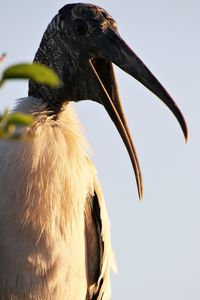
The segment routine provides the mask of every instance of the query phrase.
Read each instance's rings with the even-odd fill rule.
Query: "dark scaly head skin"
[[[37,98],[41,98],[47,105],[48,109],[56,115],[60,112],[64,103],[72,101],[91,100],[95,101],[103,105],[113,121],[123,140],[129,154],[135,174],[138,190],[139,197],[142,198],[143,192],[143,187],[141,173],[137,156],[122,107],[118,91],[113,68],[112,62],[141,83],[165,103],[174,115],[179,123],[187,142],[188,134],[186,123],[182,114],[170,95],[145,65],[120,37],[115,20],[103,9],[94,5],[82,3],[65,5],[52,20],[44,34],[39,48],[36,54],[34,61],[44,64],[56,71],[60,78],[63,84],[60,88],[54,89],[44,86],[40,86],[30,80],[29,87],[29,95]]]
[[[89,61],[94,57],[100,57],[98,50],[95,46],[94,39],[95,35],[99,35],[108,27],[112,27],[117,30],[115,22],[107,12],[99,7],[88,4],[76,4],[69,4],[63,7],[50,23],[43,37],[39,48],[33,61],[47,65],[57,72],[63,82],[63,86],[59,89],[55,90],[50,89],[44,86],[40,86],[30,81],[29,90],[29,94],[44,99],[49,102],[49,106],[62,106],[63,103],[67,101],[77,101],[89,99],[94,101],[101,102],[101,91],[99,91],[99,85],[92,71],[92,76],[91,73],[91,68]]]

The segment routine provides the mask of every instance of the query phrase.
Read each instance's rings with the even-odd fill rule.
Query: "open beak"
[[[115,63],[116,65],[136,79],[161,99],[172,112],[178,121],[182,129],[184,135],[187,143],[188,135],[187,125],[181,112],[172,98],[156,78],[137,56],[127,45],[119,35],[119,34],[112,30],[108,30],[96,39],[96,46],[97,46],[100,58],[90,60],[90,64],[106,96],[102,98],[102,103],[107,111],[119,132],[123,140],[129,154],[135,174],[139,196],[140,200],[143,196],[143,186],[140,168],[133,141],[130,134],[119,96],[115,79],[113,67],[111,62]]]

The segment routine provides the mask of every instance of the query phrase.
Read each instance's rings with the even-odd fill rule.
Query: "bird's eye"
[[[84,20],[80,19],[76,19],[74,22],[74,27],[76,31],[79,35],[85,35],[88,31],[88,26],[86,22]]]

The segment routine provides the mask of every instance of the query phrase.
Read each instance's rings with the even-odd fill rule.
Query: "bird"
[[[72,103],[90,99],[103,106],[114,123],[127,149],[135,174],[139,198],[143,197],[143,185],[141,172],[135,148],[122,107],[113,66],[113,63],[138,81],[153,93],[169,108],[176,118],[187,141],[188,131],[184,117],[171,96],[142,61],[131,49],[119,34],[117,23],[109,13],[102,8],[95,5],[83,3],[67,4],[59,10],[46,29],[34,58],[34,62],[45,65],[57,73],[62,83],[59,88],[54,88],[29,80],[28,96],[17,100],[14,110],[33,115],[35,121],[31,126],[22,128],[22,138],[14,140],[1,139],[0,144],[0,280],[0,299],[21,300],[109,300],[111,296],[110,277],[110,268],[116,268],[111,242],[110,223],[96,169],[90,157],[90,147],[74,109]]]

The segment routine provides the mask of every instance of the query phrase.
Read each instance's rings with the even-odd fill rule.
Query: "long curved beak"
[[[118,34],[112,30],[108,30],[95,40],[101,60],[105,62],[108,66],[110,61],[112,62],[141,83],[162,100],[175,116],[180,125],[187,143],[188,135],[187,125],[181,112],[172,98],[161,84],[151,72],[132,50],[128,46]],[[102,72],[103,64],[97,62],[99,60],[91,60],[90,63],[96,76],[105,92],[107,97],[102,100],[104,106],[118,130],[123,140],[129,154],[135,174],[138,190],[139,198],[141,199],[143,195],[143,186],[140,168],[133,141],[130,134],[125,116],[122,107],[118,93],[115,89],[117,90],[117,86],[115,80],[112,66],[107,69],[114,81],[112,90],[108,91],[108,80],[105,80]]]

